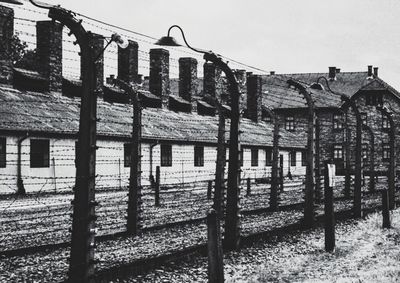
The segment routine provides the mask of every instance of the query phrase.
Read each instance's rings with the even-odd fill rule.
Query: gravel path
[[[358,222],[351,220],[336,225],[336,250],[332,253],[325,253],[324,248],[324,232],[322,228],[300,232],[291,233],[282,237],[275,237],[266,242],[258,241],[250,247],[243,248],[240,252],[232,252],[224,255],[224,269],[226,282],[379,282],[398,282],[400,275],[400,269],[398,262],[400,255],[399,245],[400,239],[400,208],[392,213],[394,229],[381,229],[381,213],[373,213],[365,220]],[[167,264],[149,273],[117,281],[115,282],[207,282],[207,257],[198,257],[186,262],[177,264],[173,263]]]

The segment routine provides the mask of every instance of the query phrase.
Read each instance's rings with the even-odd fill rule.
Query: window
[[[343,116],[340,114],[334,114],[333,117],[333,129],[343,129],[343,124],[342,119],[343,121]]]
[[[131,145],[133,144],[129,143],[125,143],[124,146],[124,167],[130,167],[131,165]]]
[[[386,143],[387,144],[383,144],[383,150],[382,154],[383,160],[388,161],[390,158],[390,145]]]
[[[367,122],[367,114],[365,113],[360,113],[360,117],[361,117],[362,124],[365,124],[366,126]]]
[[[307,166],[307,151],[302,151],[301,154],[301,162],[302,166]]]
[[[290,131],[294,131],[294,117],[292,116],[287,116],[285,119],[285,129]]]
[[[369,155],[368,146],[368,144],[364,143],[362,145],[362,157],[364,160],[368,159]]]
[[[294,150],[293,149],[290,153],[290,165],[292,166],[296,166],[296,151]]]
[[[4,137],[0,137],[0,168],[5,168],[6,166],[6,138]]]
[[[270,115],[266,115],[264,118],[264,121],[268,123],[271,123],[272,121],[272,119]]]
[[[31,139],[30,142],[30,164],[31,168],[38,168],[49,167],[49,162],[50,156],[49,151],[50,147],[49,144],[49,140],[41,139]]]
[[[202,146],[195,146],[194,149],[194,166],[198,167],[203,166],[204,166],[204,147]]]
[[[382,105],[383,100],[382,98],[382,94],[379,94],[375,93],[373,94],[367,94],[366,97],[366,105],[376,106],[378,105]]]
[[[366,105],[372,105],[371,102],[371,95],[368,94],[365,96],[366,100]]]
[[[388,119],[386,115],[382,115],[382,129],[389,129],[390,127],[389,119]]]
[[[343,159],[343,145],[336,144],[335,146],[334,144],[333,153],[333,158],[336,159]]]
[[[266,149],[265,153],[266,155],[266,166],[272,166],[272,150],[270,149]]]
[[[251,166],[258,166],[258,149],[251,149]]]
[[[172,166],[172,145],[166,144],[161,144],[161,166]]]
[[[243,149],[241,148],[239,152],[239,158],[240,166],[243,167],[244,162],[243,157],[244,159]]]

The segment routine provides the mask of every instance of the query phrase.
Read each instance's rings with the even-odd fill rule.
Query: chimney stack
[[[189,57],[185,57],[183,58],[179,58],[179,96],[192,104],[192,110],[196,110],[197,105],[192,101],[194,96],[196,95],[197,85],[197,60],[193,58]]]
[[[336,74],[340,73],[341,69],[340,68],[336,68]]]
[[[373,68],[374,74],[375,75],[373,76],[378,77],[378,67],[375,67]]]
[[[54,21],[38,21],[36,25],[37,33],[37,44],[38,68],[39,73],[48,79],[48,91],[52,91],[61,92],[62,86],[62,35],[63,27],[61,24]]]
[[[336,80],[336,67],[329,67],[329,80]]]
[[[104,37],[101,35],[93,33],[91,33],[90,43],[93,47],[92,52],[93,52],[92,57],[96,59],[96,56],[100,56],[97,59],[95,63],[95,67],[96,73],[95,72],[96,84],[95,91],[97,96],[99,97],[103,97],[104,74],[104,55],[103,51],[104,47]],[[82,78],[82,70],[83,72],[82,60],[81,62],[81,80]]]
[[[246,107],[247,103],[247,77],[246,70],[234,70],[234,73],[237,81],[239,85],[240,97],[239,104],[240,102],[240,110],[242,110]],[[229,101],[228,105],[231,105],[230,102],[231,97],[229,96],[228,95]]]
[[[270,71],[270,75],[275,75],[275,71]]]
[[[372,65],[368,65],[368,77],[372,77],[372,70],[373,66]]]
[[[129,44],[127,48],[123,49],[118,46],[118,78],[128,83],[139,83],[138,72],[138,43],[134,41],[129,40]]]
[[[11,46],[11,41],[13,36],[14,30],[14,10],[11,8],[3,6],[0,6],[0,39],[2,43],[0,46],[0,83],[12,84],[13,78],[13,72],[12,67],[13,63],[10,56]]]
[[[163,107],[168,109],[168,99],[170,91],[169,74],[169,51],[161,48],[155,49],[150,49],[150,69],[149,88],[150,92],[157,96],[161,98]]]
[[[206,94],[218,99],[219,100],[221,100],[221,95],[219,90],[220,88],[221,74],[221,70],[214,65],[214,64],[210,62],[206,62],[203,66],[204,73],[203,84],[203,90],[204,94]]]
[[[249,119],[250,119],[255,122],[260,122],[262,117],[262,77],[258,75],[250,75],[247,79],[247,112]]]

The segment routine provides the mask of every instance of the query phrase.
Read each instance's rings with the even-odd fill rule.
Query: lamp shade
[[[128,47],[129,43],[129,41],[124,37],[123,37],[120,35],[116,33],[115,33],[111,36],[111,40],[115,42],[120,48],[124,49]]]
[[[6,3],[18,5],[23,5],[23,3],[17,0],[0,0],[1,3]]]
[[[158,45],[165,46],[180,46],[182,45],[178,44],[174,38],[169,36],[165,36],[161,38],[154,44]]]

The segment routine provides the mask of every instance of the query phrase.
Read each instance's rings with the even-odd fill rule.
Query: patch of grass
[[[323,229],[301,233],[294,239],[288,238],[272,247],[265,247],[269,252],[263,251],[259,253],[266,255],[263,262],[243,264],[227,277],[227,282],[400,282],[400,250],[399,246],[400,240],[400,208],[392,212],[392,229],[381,229],[382,219],[381,213],[375,213],[370,215],[364,220],[352,224],[344,223],[336,226],[336,249],[331,253],[325,253],[324,248],[324,233]]]

